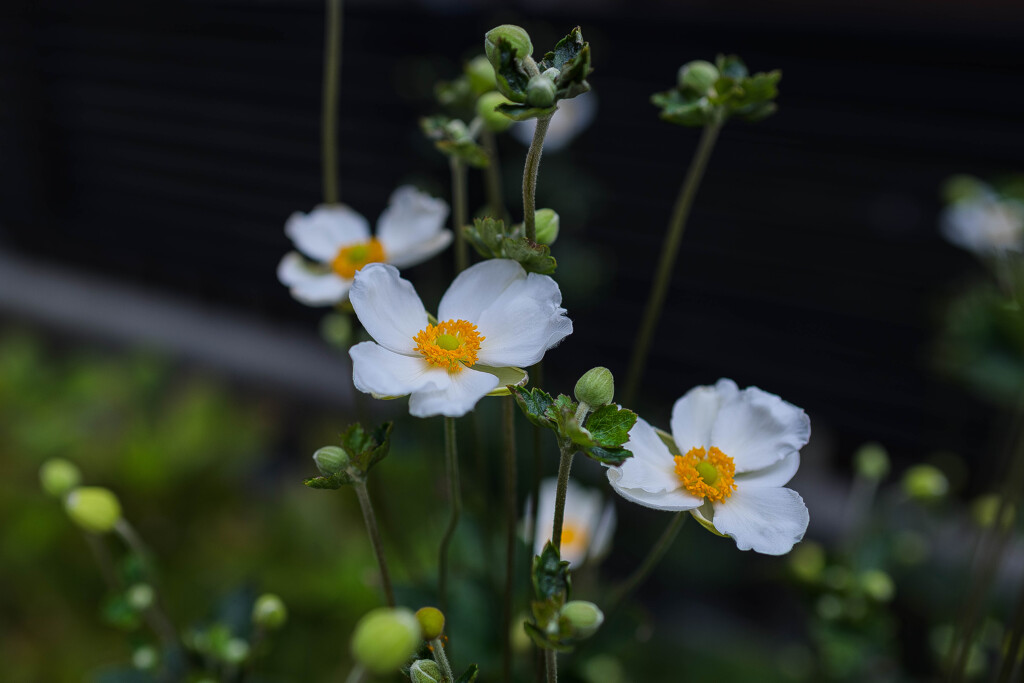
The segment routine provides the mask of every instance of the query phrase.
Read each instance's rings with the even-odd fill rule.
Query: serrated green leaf
[[[585,423],[586,428],[597,445],[608,448],[620,446],[629,439],[629,431],[637,421],[637,415],[628,409],[620,409],[617,405],[609,404],[601,407],[589,416]]]
[[[475,219],[473,226],[464,226],[463,230],[464,234],[480,255],[486,258],[502,258],[502,242],[506,237],[504,224],[503,220],[486,217],[481,219]]]
[[[493,50],[488,50],[488,56],[495,71],[496,81],[499,92],[511,101],[521,103],[526,101],[526,90],[530,76],[523,65],[521,60],[516,57],[516,49],[509,41],[503,38],[498,38],[493,44]]]
[[[448,156],[457,158],[475,167],[487,167],[490,162],[490,158],[486,151],[472,139],[468,127],[463,121],[439,115],[420,118],[421,129],[429,139],[433,140],[437,149]]]
[[[520,263],[527,272],[549,275],[555,272],[557,265],[556,259],[550,255],[550,246],[531,242],[525,237],[511,238],[507,237],[502,240],[502,257],[513,259]]]
[[[307,479],[303,482],[305,486],[315,489],[332,490],[337,490],[343,486],[352,484],[355,480],[348,472],[343,470],[330,476],[320,476]]]
[[[718,55],[716,59],[716,65],[720,73],[736,80],[742,79],[748,76],[748,72],[745,63],[736,55]]]
[[[550,420],[559,426],[559,431],[563,431],[567,421],[573,417],[578,406],[572,399],[562,393],[554,399],[546,411],[545,414]]]
[[[534,557],[532,572],[532,579],[536,600],[544,601],[554,598],[567,599],[570,587],[569,562],[561,560],[559,552],[552,543],[548,540],[540,555]]]
[[[541,389],[537,388],[527,389],[520,387],[513,387],[511,390],[517,404],[523,413],[532,424],[543,427],[554,428],[554,426],[546,414],[553,402],[552,397]]]
[[[616,466],[621,465],[624,461],[633,456],[632,452],[623,448],[606,448],[601,446],[583,447],[582,452],[589,457],[605,465]]]
[[[552,51],[547,52],[538,64],[538,68],[542,72],[552,67],[562,70],[566,63],[577,57],[588,44],[583,40],[580,28],[577,26],[571,30],[569,34],[560,40]]]
[[[382,424],[375,428],[368,442],[366,442],[367,448],[360,453],[356,453],[351,459],[352,464],[365,475],[374,466],[388,455],[390,447],[390,436],[394,423],[389,421]],[[348,446],[343,438],[342,443],[347,449]]]
[[[455,683],[473,683],[476,681],[479,671],[478,665],[472,664],[463,674],[456,679]]]
[[[512,104],[504,103],[498,105],[495,110],[516,121],[522,121],[533,118],[537,118],[553,114],[556,110],[558,106],[544,107],[534,107],[524,104]]]

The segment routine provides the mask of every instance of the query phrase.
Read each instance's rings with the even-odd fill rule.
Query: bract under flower
[[[572,332],[572,324],[561,307],[561,294],[556,283],[548,276],[525,272],[520,263],[505,259],[493,259],[474,265],[457,276],[441,300],[436,324],[432,324],[416,290],[389,264],[369,264],[357,273],[349,297],[359,320],[375,341],[357,344],[349,350],[353,363],[353,381],[358,390],[381,397],[410,396],[410,414],[421,417],[440,415],[455,417],[468,413],[480,399],[508,381],[508,368],[526,367],[539,361],[546,351]]]
[[[775,555],[786,553],[802,538],[810,519],[802,499],[796,492],[783,487],[799,468],[799,450],[810,438],[810,422],[803,410],[753,386],[741,391],[732,380],[722,379],[716,385],[695,387],[674,404],[671,421],[675,453],[646,421],[638,419],[625,446],[634,453],[632,458],[607,473],[613,488],[624,498],[657,510],[690,511],[696,519],[716,532],[734,538],[740,549]]]
[[[395,190],[377,223],[376,236],[371,236],[368,221],[346,205],[321,205],[308,214],[296,212],[286,222],[285,231],[299,251],[287,253],[278,266],[278,278],[300,302],[313,306],[332,305],[346,298],[356,272],[368,264],[386,262],[401,268],[424,261],[443,250],[453,240],[451,231],[443,228],[448,215],[448,206],[443,200],[434,198],[410,186],[402,186]]]
[[[606,501],[599,491],[589,489],[569,479],[566,496],[561,544],[561,559],[569,562],[571,567],[578,567],[586,561],[598,560],[606,554],[609,549],[616,523],[615,507],[610,501]],[[549,478],[541,482],[535,529],[534,554],[539,555],[547,542],[551,540],[557,485],[556,478]],[[531,523],[527,517],[527,525]]]

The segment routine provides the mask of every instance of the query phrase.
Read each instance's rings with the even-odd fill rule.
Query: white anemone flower
[[[651,508],[674,511],[689,511],[706,528],[734,539],[739,549],[774,555],[786,554],[803,537],[810,519],[803,500],[795,491],[783,487],[799,469],[799,450],[810,438],[810,422],[803,410],[754,386],[741,391],[733,381],[721,378],[715,385],[694,387],[674,404],[671,420],[673,449],[646,420],[638,419],[625,446],[634,456],[606,473],[612,486],[624,498]]]
[[[552,277],[526,272],[516,260],[492,259],[477,264],[458,274],[440,301],[436,322],[432,322],[413,286],[391,265],[369,264],[357,273],[349,296],[357,317],[375,342],[363,342],[349,349],[353,364],[353,382],[358,390],[380,397],[410,396],[410,414],[420,417],[439,415],[457,417],[469,412],[482,397],[526,378],[520,369],[516,380],[509,380],[508,368],[523,368],[540,361],[546,351],[572,332],[572,324],[561,305],[561,292]]]
[[[346,300],[356,272],[369,263],[386,262],[400,268],[414,265],[430,258],[446,248],[452,239],[451,231],[443,228],[449,212],[447,203],[407,185],[397,188],[391,195],[388,206],[379,217],[375,236],[371,235],[368,220],[345,204],[319,205],[311,213],[294,212],[286,222],[285,231],[301,254],[294,251],[285,255],[278,267],[278,278],[299,302],[312,306],[330,305]],[[310,263],[303,254],[315,263]]]
[[[1024,252],[1024,203],[1000,198],[993,193],[985,192],[975,197],[958,202],[946,208],[940,217],[940,226],[943,236],[952,243],[981,256],[1005,252]]]
[[[544,141],[544,151],[550,153],[559,151],[565,147],[583,131],[588,127],[595,117],[597,106],[597,97],[591,91],[573,98],[558,101],[558,107],[550,122]],[[531,145],[536,125],[536,118],[514,123],[510,131],[511,135],[522,144],[527,146]]]
[[[569,562],[571,567],[578,567],[586,561],[596,561],[605,556],[609,550],[616,523],[616,515],[613,503],[605,500],[601,492],[580,485],[569,479],[565,502],[561,543],[561,559]],[[534,554],[539,555],[552,536],[557,484],[557,478],[548,478],[541,482],[535,530]]]

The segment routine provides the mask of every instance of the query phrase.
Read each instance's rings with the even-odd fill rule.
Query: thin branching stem
[[[445,417],[445,458],[446,468],[449,485],[449,493],[451,512],[448,525],[442,538],[439,553],[439,579],[438,588],[440,608],[442,612],[447,613],[448,563],[449,547],[457,527],[461,514],[462,504],[457,451],[455,418]]]
[[[675,514],[640,566],[626,579],[612,590],[609,596],[607,604],[607,613],[612,613],[649,575],[655,566],[659,563],[673,543],[675,539],[686,520],[688,514],[685,510]]]
[[[455,246],[456,274],[460,273],[469,265],[467,244],[463,229],[468,220],[467,172],[465,163],[453,155],[450,160],[452,183],[453,207],[453,230],[455,234]]]
[[[342,9],[342,0],[326,0],[326,13],[324,64],[322,92],[322,108],[321,125],[323,198],[325,203],[332,204],[339,202],[338,162],[337,153],[337,118],[340,77]]]
[[[507,683],[511,680],[512,667],[511,636],[511,628],[515,572],[515,553],[517,512],[516,508],[517,494],[516,444],[515,439],[515,398],[511,396],[503,400],[502,412],[504,439],[504,463],[506,530],[506,559],[503,610],[502,650],[503,680]]]
[[[440,638],[430,640],[431,651],[436,662],[441,669],[447,681],[454,682],[455,680],[452,668],[445,651],[444,646]]]
[[[506,211],[503,198],[502,185],[502,177],[498,153],[496,135],[491,131],[485,128],[481,133],[482,146],[487,154],[489,162],[485,170],[486,190],[488,210],[492,218],[497,219],[505,218]]]
[[[387,605],[391,607],[395,607],[395,599],[389,571],[385,556],[374,510],[365,481],[356,480],[353,485],[357,496],[371,542],[379,567],[382,588],[384,592]]]
[[[532,140],[526,159],[523,180],[523,206],[525,235],[529,241],[536,242],[536,231],[535,216],[536,208],[535,197],[537,180],[544,139],[548,129],[552,115],[537,118],[536,126]]]

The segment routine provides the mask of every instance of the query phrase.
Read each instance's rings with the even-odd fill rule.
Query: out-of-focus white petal
[[[563,522],[563,541],[561,545],[561,557],[573,566],[578,566],[588,559],[596,559],[606,552],[614,529],[615,519],[614,506],[604,505],[601,493],[578,484],[573,480],[569,480],[567,488]],[[540,554],[545,544],[552,539],[552,529],[557,487],[557,479],[549,478],[541,482],[537,518],[535,525],[535,554]],[[566,539],[566,530],[572,530],[571,539]]]
[[[670,424],[673,439],[683,455],[691,449],[699,447],[709,448],[712,429],[722,404],[733,397],[738,393],[738,388],[734,381],[722,378],[714,385],[694,387],[674,403]]]
[[[399,268],[405,268],[425,261],[444,250],[452,242],[452,232],[448,230],[443,230],[426,241],[411,245],[404,249],[392,251],[384,244],[387,262]]]
[[[493,375],[466,368],[456,373],[447,373],[450,382],[448,386],[436,391],[417,391],[411,395],[409,406],[411,415],[419,417],[428,417],[436,415],[443,415],[447,417],[459,417],[471,411],[478,401],[497,386],[498,378]]]
[[[377,224],[376,237],[384,247],[388,262],[403,267],[395,260],[394,255],[406,254],[418,246],[435,240],[442,229],[448,216],[449,208],[445,201],[431,196],[410,185],[398,187],[391,195],[388,206],[381,214]]]
[[[636,488],[626,488],[618,486],[617,479],[619,473],[617,468],[608,468],[607,473],[609,481],[618,494],[630,501],[649,508],[671,511],[691,510],[701,505],[703,500],[693,496],[684,489],[680,488],[670,491],[655,493]]]
[[[319,271],[311,269],[303,257],[296,252],[290,252],[282,258],[277,271],[278,279],[289,288],[293,297],[302,303],[311,306],[322,306],[334,304],[344,299],[348,292],[351,282],[340,277],[331,271]]]
[[[561,293],[553,278],[531,272],[526,278],[512,282],[490,306],[482,310],[476,323],[479,331],[485,338],[481,345],[478,357],[480,362],[491,365],[527,367],[542,359],[546,350],[557,344],[572,332],[572,324],[561,305]]]
[[[350,348],[349,353],[353,363],[353,382],[358,391],[385,396],[401,396],[420,391],[434,391],[442,389],[449,383],[448,372],[444,369],[431,366],[422,358],[397,354],[373,342],[362,342]]]
[[[771,555],[780,555],[789,552],[795,543],[802,539],[809,523],[809,514],[801,497],[791,489],[772,487],[741,487],[724,501],[714,503],[713,525],[721,532],[735,539],[738,548]]]
[[[756,487],[781,487],[788,483],[796,473],[800,464],[800,452],[793,452],[767,468],[735,475],[735,482],[739,488]]]
[[[1000,200],[994,196],[982,196],[975,200],[958,203],[946,208],[940,218],[940,230],[946,239],[956,245],[980,255],[1003,251],[1019,252],[1024,250],[1024,205],[1010,200]]]
[[[442,298],[438,310],[438,320],[462,319],[476,324],[482,311],[489,307],[512,283],[526,278],[526,272],[518,262],[508,259],[490,259],[469,267],[460,273],[454,280]]]
[[[740,392],[732,399],[723,403],[712,430],[710,446],[716,446],[734,460],[737,473],[753,471],[769,467],[806,444],[810,436],[810,420],[803,410],[774,395],[755,387],[750,387]]]
[[[394,352],[407,355],[415,355],[414,336],[428,325],[427,314],[420,299],[411,283],[400,277],[397,269],[391,265],[372,263],[357,271],[349,296],[350,300],[360,322],[375,341]]]
[[[602,559],[609,552],[616,525],[617,519],[615,507],[612,501],[608,500],[605,504],[600,517],[594,529],[588,555],[588,560],[594,561]]]
[[[596,115],[597,97],[592,91],[573,98],[559,101],[558,107],[551,120],[544,142],[544,152],[557,152],[565,147],[584,130],[588,127]],[[536,119],[514,123],[510,130],[513,137],[521,143],[527,146],[531,145],[536,125]]]
[[[638,417],[636,422],[629,432],[629,441],[623,446],[632,452],[634,456],[624,461],[622,465],[609,469],[609,478],[613,469],[616,473],[615,482],[622,488],[645,490],[652,493],[668,492],[680,487],[681,483],[674,471],[675,465],[673,456],[657,434],[653,427],[643,419]]]
[[[365,218],[345,205],[320,205],[308,214],[295,212],[286,221],[285,232],[299,250],[314,259],[323,262],[329,262],[336,256],[339,248],[348,244],[368,241],[370,237],[369,225]]]

